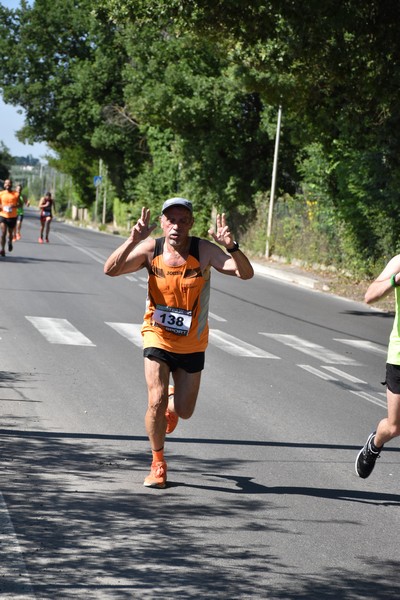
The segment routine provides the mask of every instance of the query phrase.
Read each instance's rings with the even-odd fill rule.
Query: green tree
[[[392,254],[398,247],[393,225],[399,216],[400,208],[398,185],[400,147],[398,94],[399,82],[400,39],[398,35],[400,4],[395,0],[362,2],[358,0],[297,3],[287,0],[244,2],[240,0],[215,2],[208,0],[170,0],[128,0],[122,4],[112,0],[102,0],[101,5],[117,23],[159,23],[159,28],[178,38],[188,34],[210,43],[210,52],[229,59],[237,87],[258,96],[266,114],[281,102],[284,110],[285,142],[294,160],[299,160],[310,143],[319,143],[329,167],[324,184],[325,197],[334,209],[337,229],[344,226],[349,248],[355,254],[361,252],[364,257],[377,259],[383,254]],[[286,191],[281,179],[281,191]]]
[[[0,180],[4,181],[9,176],[10,168],[13,162],[11,155],[8,149],[3,142],[0,141]]]
[[[107,164],[110,176],[118,192],[123,194],[126,175],[125,157],[128,153],[140,163],[142,157],[135,153],[138,142],[136,129],[128,118],[124,120],[123,91],[121,69],[126,60],[115,29],[111,24],[98,21],[93,14],[93,3],[89,0],[36,0],[32,7],[23,1],[20,9],[10,11],[0,6],[0,54],[4,59],[0,63],[3,97],[6,102],[20,105],[25,109],[27,117],[25,125],[18,135],[22,141],[45,141],[59,154],[59,161],[74,178],[75,184],[89,205],[94,199],[94,187],[87,182],[98,172],[96,166],[100,157]]]
[[[251,216],[254,210],[253,195],[260,186],[264,187],[269,179],[268,159],[273,155],[273,144],[269,128],[264,125],[267,119],[258,93],[251,93],[239,84],[230,60],[223,52],[216,52],[212,44],[188,34],[181,35],[147,22],[142,28],[139,22],[124,29],[126,54],[131,58],[124,71],[126,105],[144,136],[152,161],[146,161],[138,177],[136,191],[139,197],[146,191],[146,195],[151,197],[176,190],[191,197],[201,210],[203,229],[207,227],[212,206],[228,211],[237,223],[243,224],[245,216]]]

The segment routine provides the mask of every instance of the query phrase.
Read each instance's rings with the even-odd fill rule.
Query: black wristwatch
[[[238,242],[234,241],[233,243],[233,247],[232,248],[228,248],[226,249],[229,254],[230,252],[230,254],[240,249]]]

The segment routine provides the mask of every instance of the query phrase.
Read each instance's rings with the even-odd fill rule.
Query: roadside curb
[[[255,274],[266,277],[270,277],[278,279],[285,281],[289,283],[294,283],[303,287],[311,289],[319,289],[319,281],[316,279],[302,275],[292,272],[286,271],[278,268],[265,266],[258,263],[252,262],[252,264]]]

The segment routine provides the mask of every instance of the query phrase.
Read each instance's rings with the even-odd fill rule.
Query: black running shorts
[[[172,373],[173,372],[180,368],[189,373],[195,373],[203,370],[205,362],[205,352],[200,352],[185,354],[178,354],[154,347],[144,348],[143,356],[149,358],[154,357],[167,363]]]
[[[15,228],[17,221],[17,217],[12,218],[8,218],[1,216],[0,217],[0,223],[4,223],[7,227],[7,228],[11,229]]]
[[[387,386],[387,387],[392,393],[400,395],[400,365],[395,365],[387,363],[386,366],[386,378],[383,384]]]

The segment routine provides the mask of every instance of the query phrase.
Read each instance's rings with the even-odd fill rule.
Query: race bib
[[[13,210],[13,206],[4,206],[3,208],[4,212],[9,213],[11,213]]]
[[[188,311],[184,309],[169,307],[161,305],[156,305],[156,308],[153,314],[153,322],[167,331],[179,335],[188,335],[191,326],[192,318],[192,311]]]

